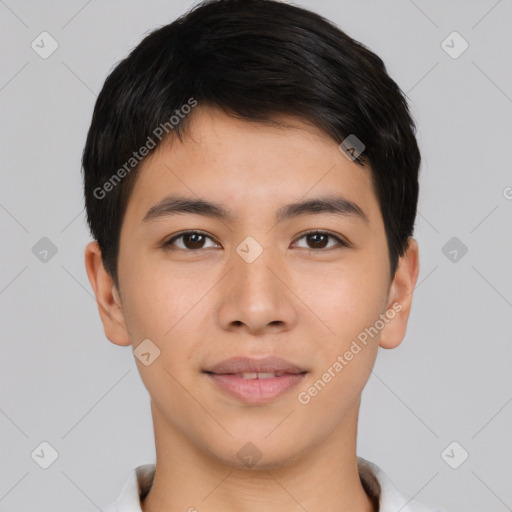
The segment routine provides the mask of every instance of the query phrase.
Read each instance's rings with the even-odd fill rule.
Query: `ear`
[[[384,348],[389,349],[397,347],[403,340],[405,336],[413,297],[413,293],[416,283],[419,271],[419,251],[417,242],[413,237],[409,237],[409,243],[408,248],[404,254],[399,260],[398,266],[393,280],[390,286],[387,309],[391,311],[387,314],[390,319],[382,330],[379,345]],[[391,316],[393,311],[395,312],[394,318]]]
[[[103,324],[106,337],[114,344],[125,346],[130,345],[130,339],[123,312],[120,296],[109,273],[104,268],[98,243],[95,241],[90,243],[86,246],[85,253],[85,264],[88,277],[95,294],[101,320]]]

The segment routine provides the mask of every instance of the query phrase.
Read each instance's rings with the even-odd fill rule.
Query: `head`
[[[154,419],[216,457],[229,461],[249,439],[274,461],[294,457],[355,418],[360,397],[380,347],[395,348],[404,337],[418,270],[418,251],[413,232],[417,203],[420,156],[405,96],[387,73],[381,58],[322,17],[305,9],[272,0],[205,1],[177,20],[149,34],[109,75],[97,100],[83,155],[84,188],[88,221],[94,240],[86,249],[86,268],[95,292],[106,335],[114,344],[138,346],[147,339],[158,356],[147,366],[137,359],[142,378],[151,396]],[[246,405],[215,390],[204,372],[222,359],[242,355],[252,357],[278,355],[307,371],[301,387],[264,405]],[[265,436],[282,418],[282,403],[298,411],[270,437]],[[222,429],[196,402],[208,403],[222,421]],[[352,350],[352,357],[336,372],[337,357]],[[346,140],[357,142],[353,155],[340,150]],[[322,392],[307,392],[320,378],[326,385]]]

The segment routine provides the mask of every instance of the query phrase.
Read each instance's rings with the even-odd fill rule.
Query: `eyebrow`
[[[190,213],[233,223],[239,219],[230,210],[220,204],[199,198],[192,198],[176,195],[171,195],[166,197],[147,211],[141,222],[145,223],[157,219],[174,215]],[[280,208],[276,213],[276,221],[281,222],[296,217],[306,215],[327,213],[345,217],[351,217],[358,218],[368,224],[369,220],[364,211],[355,203],[339,195],[328,195],[299,202],[291,203]]]

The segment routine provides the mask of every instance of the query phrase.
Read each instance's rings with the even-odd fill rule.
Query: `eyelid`
[[[197,249],[195,250],[183,249],[176,247],[172,247],[172,243],[183,236],[190,234],[199,234],[205,237],[210,239],[217,244],[220,244],[212,236],[205,232],[201,230],[197,229],[192,229],[190,230],[186,230],[176,233],[170,237],[165,240],[161,245],[164,248],[171,248],[183,250],[190,252],[196,252],[200,250],[206,250],[204,249]]]
[[[320,229],[313,229],[302,233],[297,236],[295,240],[299,240],[305,236],[312,234],[322,234],[327,235],[337,240],[340,245],[344,247],[348,247],[350,246],[349,242],[342,237],[338,234],[328,230]],[[328,249],[309,249],[312,251],[324,251]],[[333,250],[333,247],[329,248]]]

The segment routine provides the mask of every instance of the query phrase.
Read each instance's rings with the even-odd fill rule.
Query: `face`
[[[291,118],[284,118],[290,127],[275,127],[234,119],[212,108],[198,107],[183,142],[176,139],[160,146],[144,163],[133,190],[122,225],[118,266],[120,294],[111,286],[113,300],[106,299],[111,281],[107,273],[93,270],[91,247],[88,272],[99,302],[107,336],[116,344],[144,347],[144,356],[136,360],[142,379],[151,397],[155,429],[182,439],[227,464],[240,465],[239,451],[250,441],[262,455],[261,464],[270,467],[306,453],[332,435],[354,427],[361,393],[373,366],[379,344],[387,349],[399,344],[404,335],[412,290],[417,274],[417,259],[403,259],[394,282],[389,279],[389,262],[384,227],[369,170],[359,166],[342,154],[337,144],[318,129]],[[235,355],[259,359],[269,356],[281,357],[307,373],[284,377],[291,386],[277,395],[255,395],[258,388],[263,394],[272,384],[246,380],[228,384],[238,389],[251,388],[247,395],[235,395],[204,371]],[[203,202],[203,206],[184,211],[164,201],[171,196]],[[287,205],[324,200],[315,207]],[[219,209],[204,208],[204,202],[214,203]],[[282,386],[282,377],[273,377],[276,387]],[[223,209],[227,216],[216,215]]]

